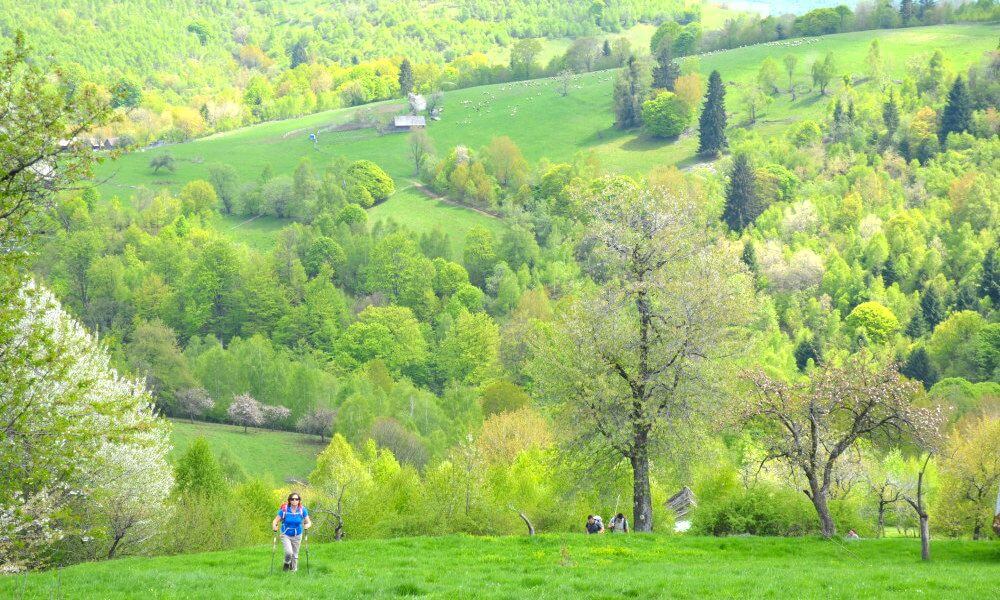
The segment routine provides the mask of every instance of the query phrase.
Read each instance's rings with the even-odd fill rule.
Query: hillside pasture
[[[612,93],[614,70],[575,75],[567,96],[559,95],[555,79],[534,80],[464,89],[445,93],[443,120],[431,123],[427,131],[441,157],[458,144],[480,149],[496,136],[510,136],[532,164],[544,157],[554,161],[570,161],[576,154],[593,152],[607,171],[642,174],[657,166],[692,164],[697,144],[695,125],[677,140],[654,140],[639,131],[621,131],[613,128]],[[338,131],[335,126],[350,121],[357,110],[403,111],[399,101],[320,113],[297,119],[262,124],[193,141],[133,153],[100,167],[98,175],[104,195],[128,198],[137,187],[177,189],[189,180],[207,177],[209,164],[232,163],[244,179],[256,179],[267,165],[274,174],[291,174],[301,159],[308,156],[319,169],[334,156],[375,161],[395,179],[398,188],[406,188],[414,170],[405,133],[378,134],[372,129]],[[901,79],[910,59],[941,49],[948,57],[948,68],[962,71],[996,44],[995,28],[988,25],[949,25],[903,29],[856,32],[746,47],[687,59],[703,76],[718,68],[727,84],[727,107],[730,125],[743,128],[747,119],[742,87],[754,81],[763,59],[770,57],[780,62],[787,53],[799,56],[796,80],[799,89],[808,89],[810,64],[833,51],[839,72],[860,79],[864,77],[864,58],[873,39],[879,39],[890,77]],[[764,110],[756,127],[764,135],[780,135],[789,126],[805,118],[821,119],[829,108],[831,98],[810,90],[793,99],[784,91]],[[438,222],[447,230],[452,224],[448,213],[435,213],[433,200],[419,206],[411,193],[389,207],[372,208],[375,217],[397,212],[415,219],[399,221],[416,229]],[[154,174],[149,166],[150,158],[168,152],[178,161],[176,173]],[[471,212],[464,220],[488,224],[488,217]],[[308,139],[309,133],[320,131],[316,147]],[[843,85],[838,76],[830,88],[833,93]],[[863,80],[858,87],[874,85]]]
[[[196,438],[203,437],[217,456],[223,454],[236,463],[248,476],[261,477],[278,486],[290,479],[304,481],[315,467],[316,457],[325,446],[319,442],[318,437],[293,432],[275,431],[250,428],[246,434],[241,427],[224,424],[172,420],[172,438],[173,448],[168,458],[174,463]]]

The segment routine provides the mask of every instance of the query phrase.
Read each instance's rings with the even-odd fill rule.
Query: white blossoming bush
[[[124,544],[149,537],[149,523],[160,511],[172,485],[172,472],[165,458],[169,447],[169,423],[155,415],[150,396],[142,383],[121,377],[111,368],[109,355],[79,323],[68,315],[50,292],[28,282],[17,297],[0,300],[0,466],[0,573],[43,566],[47,551],[59,540],[90,540],[91,552],[112,555]]]

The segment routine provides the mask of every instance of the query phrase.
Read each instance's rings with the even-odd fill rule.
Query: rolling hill
[[[335,156],[376,161],[394,178],[401,192],[372,211],[373,218],[392,218],[421,232],[439,223],[449,225],[460,249],[463,232],[478,222],[494,229],[503,226],[493,219],[428,198],[409,186],[414,174],[405,134],[378,135],[374,130],[329,131],[371,105],[314,114],[303,118],[266,123],[185,143],[132,153],[100,167],[98,174],[104,196],[130,197],[138,187],[179,189],[187,181],[206,177],[209,164],[230,162],[247,179],[256,178],[267,164],[275,174],[290,174],[303,156],[309,156],[317,166]],[[668,165],[689,166],[695,163],[696,135],[688,132],[675,141],[654,140],[634,131],[619,131],[612,126],[611,95],[613,70],[576,75],[567,97],[559,95],[553,78],[464,89],[446,93],[443,120],[431,124],[428,131],[440,155],[459,144],[479,148],[500,134],[512,137],[532,164],[542,158],[564,162],[580,152],[593,152],[605,168],[613,172],[644,173],[654,167]],[[764,58],[780,60],[789,53],[799,56],[797,84],[807,86],[809,65],[833,51],[840,73],[863,77],[864,61],[871,40],[879,39],[890,76],[901,79],[910,59],[940,49],[948,56],[950,69],[963,69],[981,58],[983,52],[995,46],[995,29],[988,25],[950,25],[860,32],[790,40],[698,56],[692,63],[703,76],[718,68],[728,86],[727,105],[731,125],[740,126],[746,120],[741,87],[754,80]],[[799,95],[794,101],[785,92],[776,98],[754,127],[763,135],[780,135],[788,126],[804,118],[820,118],[828,108],[829,97],[813,92]],[[153,173],[149,166],[151,158],[168,152],[178,161],[175,173]],[[251,243],[265,246],[268,233],[280,228],[281,221],[273,220],[256,226]],[[239,240],[242,234],[234,221],[228,231]],[[319,144],[314,148],[307,135],[319,131]]]

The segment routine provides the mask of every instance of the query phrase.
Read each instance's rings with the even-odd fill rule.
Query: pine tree
[[[940,142],[944,143],[949,133],[967,131],[971,125],[971,103],[967,88],[961,76],[958,76],[949,91],[947,102],[942,113],[939,134]]]
[[[901,21],[903,26],[908,26],[914,18],[914,9],[913,0],[901,0],[899,10]]]
[[[922,346],[910,353],[904,366],[900,369],[900,373],[914,380],[921,381],[926,389],[931,388],[938,379],[938,375],[930,360],[929,355]]]
[[[711,72],[703,109],[699,121],[699,144],[698,153],[703,156],[717,157],[727,146],[726,130],[725,95],[725,89],[718,71]]]
[[[945,304],[941,296],[936,287],[928,286],[925,290],[921,300],[921,310],[923,319],[927,325],[929,331],[932,331],[940,322],[944,320],[946,312]]]
[[[404,58],[400,65],[398,80],[400,87],[401,96],[405,97],[414,90],[414,76],[411,63],[407,58]]]
[[[795,348],[793,352],[797,367],[800,371],[804,371],[808,365],[810,359],[814,365],[818,365],[822,360],[821,346],[813,339],[802,339]]]
[[[641,125],[641,107],[646,98],[648,82],[648,67],[634,57],[629,57],[626,69],[619,73],[615,81],[613,93],[615,115],[616,119],[615,124],[619,129],[627,129]]]
[[[980,282],[980,289],[983,295],[990,298],[993,304],[994,308],[1000,307],[1000,246],[994,245],[988,252],[982,264],[983,272]]]
[[[894,134],[899,124],[899,108],[894,91],[891,88],[889,95],[883,106],[882,113],[883,121],[888,131],[890,137]]]
[[[743,153],[736,155],[727,188],[725,205],[722,217],[731,230],[739,232],[753,222],[763,211],[764,207],[756,192],[755,178],[753,170],[747,155]]]
[[[917,17],[923,22],[927,17],[927,12],[933,10],[936,5],[936,0],[921,0],[919,1]]]
[[[609,41],[605,39],[602,46],[602,55],[608,58],[611,54],[611,47]]]
[[[759,271],[759,267],[753,242],[750,240],[746,240],[741,257],[742,262],[747,266],[751,273],[757,274]]]
[[[905,330],[905,334],[912,339],[917,339],[924,335],[927,331],[927,326],[925,321],[921,312],[917,311],[913,316],[907,325]]]
[[[653,86],[657,88],[662,88],[673,91],[676,80],[680,75],[680,71],[679,67],[674,59],[671,44],[667,43],[661,43],[657,50],[656,57],[657,65],[653,70]]]

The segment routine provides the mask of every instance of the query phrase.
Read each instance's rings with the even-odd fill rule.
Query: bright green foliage
[[[374,162],[366,160],[361,160],[353,162],[346,172],[348,191],[352,198],[364,207],[370,207],[374,204],[386,200],[396,189],[393,180]]]
[[[208,182],[201,180],[195,180],[186,184],[179,194],[178,198],[181,202],[182,210],[185,215],[206,213],[218,209],[218,196],[213,186]]]
[[[484,417],[504,412],[512,412],[530,404],[530,397],[520,387],[506,380],[499,380],[486,385],[483,389],[479,399]]]
[[[893,312],[880,303],[870,301],[858,305],[851,311],[846,320],[847,325],[853,329],[856,336],[864,335],[875,344],[882,344],[888,342],[899,329],[899,323]]]
[[[979,373],[977,358],[979,354],[998,340],[981,341],[976,339],[986,324],[981,315],[971,311],[961,311],[952,314],[945,320],[935,327],[926,348],[941,377],[961,377],[975,382],[992,377],[993,373]]]
[[[361,364],[377,358],[384,361],[387,367],[396,372],[418,365],[427,359],[428,353],[427,342],[422,333],[418,322],[409,308],[398,306],[369,306],[358,315],[358,320],[347,328],[340,343],[342,352],[357,364]]]
[[[438,368],[445,378],[466,383],[473,386],[481,385],[496,376],[499,366],[499,349],[500,339],[498,327],[486,313],[471,313],[463,311],[442,341],[437,357]]]
[[[836,74],[836,65],[833,53],[829,51],[823,60],[818,59],[814,61],[811,70],[813,85],[819,88],[821,95],[825,95],[828,87],[830,83]]]
[[[225,495],[227,487],[219,463],[212,453],[208,442],[203,438],[196,438],[177,462],[175,469],[176,489],[178,493],[197,496],[206,500],[210,498]]]
[[[690,120],[690,111],[687,105],[675,94],[668,92],[658,94],[654,99],[644,102],[642,110],[642,120],[647,130],[654,136],[670,138],[680,135],[687,126]]]

